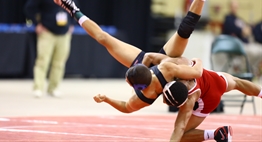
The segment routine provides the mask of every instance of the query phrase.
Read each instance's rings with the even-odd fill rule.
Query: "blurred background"
[[[81,11],[101,26],[106,31],[117,38],[133,45],[145,51],[159,51],[170,37],[177,29],[182,19],[186,14],[192,0],[78,0]],[[232,6],[230,0],[206,0],[202,16],[195,30],[191,36],[186,50],[184,56],[190,58],[198,57],[202,59],[205,68],[211,69],[210,54],[212,43],[216,37],[222,34],[227,34],[240,39],[243,44],[252,65],[254,76],[253,82],[262,82],[262,64],[261,60],[262,54],[262,0],[237,0],[235,6]],[[24,9],[27,0],[0,0],[0,79],[7,82],[2,82],[2,86],[7,83],[10,87],[13,84],[7,80],[20,80],[25,79],[29,86],[33,81],[33,69],[35,64],[36,54],[36,40],[35,25],[25,15]],[[71,43],[70,54],[65,67],[65,73],[64,78],[69,79],[82,79],[86,80],[93,79],[123,79],[127,68],[122,65],[112,58],[105,48],[92,39],[77,23],[75,23]],[[226,21],[228,14],[236,18],[231,19],[235,25],[229,24]],[[8,94],[6,88],[4,90],[0,85],[0,90],[1,94]],[[231,29],[235,29],[239,33],[235,33]],[[68,89],[64,87],[64,92]],[[241,36],[245,36],[243,40]],[[70,83],[66,82],[70,87]]]
[[[185,14],[192,0],[134,0],[130,1],[126,0],[79,0],[80,7],[83,13],[95,21],[111,34],[122,40],[138,47],[145,51],[158,51],[165,43],[169,37],[174,32],[181,21],[181,19]],[[33,78],[33,70],[36,54],[36,42],[34,29],[34,25],[26,21],[26,17],[24,11],[24,7],[27,0],[0,0],[0,40],[1,44],[0,51],[0,78]],[[103,78],[122,78],[126,69],[112,58],[103,47],[98,44],[92,39],[77,25],[76,26],[72,37],[70,57],[67,62],[65,77]],[[203,12],[202,16],[191,39],[185,54],[184,55],[189,58],[193,56],[203,58],[204,62],[206,68],[210,68],[209,58],[210,46],[214,36],[221,34],[225,17],[230,11],[229,0],[207,0]],[[237,14],[244,22],[253,27],[262,20],[261,0],[238,0],[238,7]],[[249,38],[252,38],[250,44],[255,42],[252,33]],[[201,42],[195,42],[200,40],[201,38]],[[99,68],[103,65],[103,69]]]

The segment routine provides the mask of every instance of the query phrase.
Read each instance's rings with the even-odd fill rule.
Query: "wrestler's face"
[[[165,95],[162,95],[163,97],[163,103],[169,106],[174,106],[169,104],[168,104],[165,97],[164,96]],[[185,101],[180,107],[182,106],[187,102],[188,98],[185,100]]]
[[[165,97],[164,96],[165,95],[162,95],[163,97],[163,103],[169,106],[172,106],[168,104]]]
[[[165,97],[162,95],[163,97],[163,103],[166,104],[167,104],[166,101]]]
[[[132,87],[133,87],[131,83],[129,82],[127,78],[125,78],[126,82]]]

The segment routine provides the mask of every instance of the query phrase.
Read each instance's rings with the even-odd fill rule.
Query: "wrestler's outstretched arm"
[[[119,40],[104,31],[93,21],[82,14],[75,4],[73,0],[54,0],[54,2],[62,7],[68,11],[79,23],[91,37],[104,46],[113,57],[122,64],[127,67],[130,67],[133,62],[137,56],[141,51],[141,49]]]
[[[195,103],[197,101],[200,96],[200,91],[196,91],[188,97],[188,99],[185,103],[185,104],[180,107],[179,110],[174,126],[174,129],[170,139],[170,142],[175,142],[184,141],[183,138],[184,133],[191,129],[193,129],[188,126],[188,123],[192,114]],[[193,140],[198,141],[204,141],[201,139],[202,140],[195,139]],[[190,141],[192,141],[191,139]]]
[[[131,113],[141,109],[142,108],[147,107],[145,106],[149,106],[150,105],[142,101],[138,98],[136,94],[132,94],[134,95],[126,102],[127,101],[116,100],[109,97],[105,95],[97,94],[99,95],[94,96],[93,99],[98,103],[104,102],[108,104],[117,110],[123,113]]]
[[[188,42],[188,40],[191,34],[194,30],[195,26],[198,22],[200,18],[204,4],[204,1],[206,0],[194,0],[191,5],[187,14],[183,19],[179,26],[178,30],[175,33],[168,41],[164,46],[163,48],[167,55],[171,57],[179,57],[183,54]]]

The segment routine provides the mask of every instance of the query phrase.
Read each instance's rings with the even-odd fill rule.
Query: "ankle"
[[[215,130],[204,130],[204,139],[207,140],[214,140],[214,134]]]
[[[80,11],[76,11],[78,12],[73,13],[73,17],[78,21],[81,17],[86,16]]]

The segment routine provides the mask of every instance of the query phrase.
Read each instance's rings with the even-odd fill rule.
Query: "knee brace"
[[[189,38],[192,32],[194,31],[195,27],[201,16],[196,14],[189,11],[186,16],[187,17],[184,17],[179,27],[177,32],[179,36],[181,36],[183,38]]]

